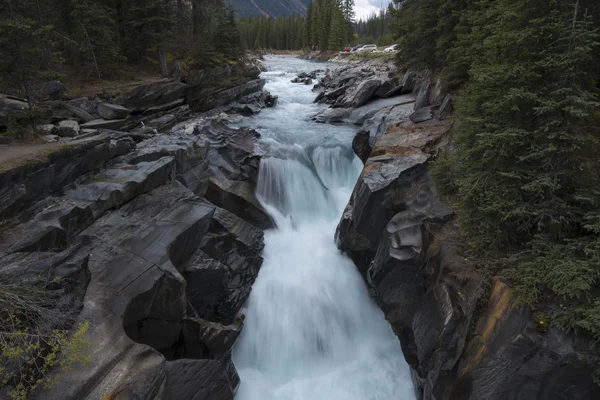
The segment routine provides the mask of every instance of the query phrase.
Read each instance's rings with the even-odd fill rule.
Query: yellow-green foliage
[[[77,364],[86,364],[90,362],[87,352],[89,341],[86,336],[89,326],[88,322],[81,323],[72,329],[55,329],[69,323],[70,315],[59,310],[49,308],[50,304],[44,302],[44,290],[13,285],[2,285],[0,289],[0,385],[10,387],[8,395],[15,400],[25,400],[36,389],[49,388],[57,384],[62,373],[71,371]]]

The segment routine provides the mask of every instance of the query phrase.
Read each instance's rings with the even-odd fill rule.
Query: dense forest
[[[534,319],[542,330],[546,321],[564,328],[588,332],[600,341],[600,148],[599,66],[600,58],[600,4],[595,0],[480,0],[395,0],[393,30],[401,46],[398,62],[404,67],[429,68],[439,72],[447,89],[457,94],[456,115],[458,126],[454,139],[454,150],[437,162],[434,173],[440,188],[453,200],[464,233],[483,270],[489,273],[498,273],[512,280],[522,302],[531,306],[536,312]]]
[[[340,50],[354,38],[354,0],[311,0],[308,4],[306,17],[294,15],[287,17],[257,17],[243,18],[239,20],[239,28],[244,48],[251,49],[299,50],[308,48],[323,51],[332,50]]]
[[[127,69],[160,71],[162,75],[168,75],[168,63],[174,59],[183,60],[186,68],[203,68],[237,59],[240,49],[240,41],[232,9],[224,5],[222,0],[2,0],[0,5],[0,92],[30,97],[31,85],[38,80],[55,76],[82,80],[115,78],[125,73]]]
[[[285,16],[296,14],[304,16],[308,2],[312,0],[237,0],[225,0],[226,3],[231,5],[235,12],[236,16],[243,17],[267,15],[272,17]]]
[[[362,19],[358,20],[355,24],[355,29],[358,36],[357,41],[364,44],[371,43],[381,46],[389,45],[395,43],[395,39],[396,39],[390,30],[390,26],[392,23],[392,16],[388,9],[381,9],[379,13],[374,13]]]

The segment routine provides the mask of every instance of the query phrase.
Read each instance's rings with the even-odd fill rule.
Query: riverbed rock
[[[209,182],[208,189],[205,195],[208,200],[242,218],[259,228],[266,229],[273,226],[271,219],[262,207],[254,194],[254,188],[258,178],[259,162],[263,154],[262,150],[257,146],[257,140],[260,135],[255,131],[247,129],[232,129],[221,123],[210,123],[198,127],[195,133],[208,139],[210,144],[208,157],[209,167]]]
[[[224,169],[228,179],[239,181],[255,179],[261,153],[255,146],[256,133],[248,130],[237,131],[223,126],[201,129],[192,134],[181,132],[134,141],[127,133],[105,131],[50,155],[48,161],[11,169],[0,174],[3,234],[0,240],[0,277],[4,280],[30,281],[33,286],[59,276],[62,290],[69,284],[70,291],[77,294],[65,307],[74,312],[75,324],[87,322],[91,363],[62,374],[59,385],[39,391],[33,398],[52,399],[108,398],[171,399],[205,394],[211,398],[231,399],[240,381],[231,360],[231,347],[244,325],[239,310],[247,299],[262,262],[263,232],[244,219],[201,198],[209,185],[209,168]]]
[[[395,214],[410,207],[421,207],[419,197],[431,192],[430,186],[423,187],[419,182],[427,177],[427,165],[431,158],[436,145],[450,130],[452,123],[436,121],[432,123],[416,124],[409,121],[387,126],[385,133],[377,140],[344,213],[336,234],[336,240],[340,249],[348,252],[364,275],[370,261],[376,252],[384,228]]]
[[[359,107],[365,104],[372,98],[374,94],[381,85],[381,80],[377,79],[372,79],[361,82],[355,89],[347,91],[345,95],[340,97],[335,103],[333,107],[350,107],[354,108]]]
[[[123,119],[127,118],[129,114],[129,110],[122,106],[114,104],[106,103],[103,102],[98,104],[97,108],[97,112],[100,117],[107,120],[114,120]]]

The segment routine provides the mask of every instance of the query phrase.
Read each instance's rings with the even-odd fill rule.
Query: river
[[[399,342],[383,315],[369,295],[365,284],[351,260],[337,249],[334,242],[335,229],[363,165],[352,152],[351,143],[357,126],[316,124],[309,119],[324,106],[312,103],[316,95],[311,91],[312,85],[295,84],[290,82],[297,73],[332,66],[286,57],[272,57],[266,59],[267,71],[262,74],[267,81],[265,89],[280,97],[276,108],[263,110],[259,115],[243,122],[261,133],[261,145],[268,151],[261,163],[256,195],[277,223],[277,228],[265,232],[264,263],[255,283],[247,305],[245,327],[234,348],[233,359],[241,379],[236,400],[413,400],[414,396],[409,369],[403,357]]]

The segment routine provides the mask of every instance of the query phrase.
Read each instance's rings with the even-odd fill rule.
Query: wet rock
[[[114,104],[104,103],[100,103],[97,107],[97,112],[100,117],[107,120],[115,120],[124,119],[129,116],[129,110],[122,106]]]
[[[80,127],[77,121],[68,120],[64,120],[59,122],[57,130],[56,129],[56,134],[61,137],[75,137],[79,135]]]
[[[212,203],[233,213],[258,227],[265,229],[273,226],[273,223],[256,198],[253,188],[257,180],[259,163],[263,153],[258,147],[256,141],[259,135],[256,131],[245,129],[232,129],[221,123],[212,123],[196,128],[195,134],[207,138],[210,144],[208,157],[209,167],[209,185],[205,196]]]
[[[183,269],[183,275],[189,284],[187,295],[190,303],[201,318],[227,325],[233,323],[236,316],[240,309],[247,300],[252,286],[262,262],[261,252],[264,246],[262,231],[256,228],[228,211],[217,208],[207,235],[203,241],[198,252]]]
[[[226,375],[222,369],[221,364],[215,360],[178,360],[173,362],[167,363],[166,372],[166,384],[164,390],[163,399],[193,399],[232,400],[234,395]],[[202,376],[202,380],[197,378]]]
[[[377,249],[385,227],[394,215],[403,210],[423,207],[422,202],[431,199],[433,195],[431,185],[423,185],[422,182],[429,180],[427,173],[427,164],[431,158],[430,152],[434,149],[440,138],[449,131],[451,124],[438,122],[422,126],[409,121],[388,126],[384,135],[377,140],[344,213],[336,233],[336,241],[340,249],[347,251],[364,274]]]
[[[314,118],[316,122],[323,123],[331,123],[342,122],[346,120],[350,115],[352,111],[350,108],[329,108],[318,114]]]

